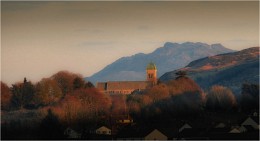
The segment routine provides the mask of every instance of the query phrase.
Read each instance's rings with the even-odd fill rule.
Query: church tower
[[[147,81],[149,81],[153,83],[153,85],[157,83],[157,69],[155,64],[151,62],[147,65],[146,70],[146,75]]]

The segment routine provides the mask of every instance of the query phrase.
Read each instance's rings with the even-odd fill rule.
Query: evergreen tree
[[[176,79],[183,78],[184,77],[188,77],[185,75],[187,75],[186,71],[179,71],[175,73],[177,75]]]
[[[35,90],[34,85],[30,82],[27,81],[25,77],[23,83],[19,83],[12,85],[11,91],[13,95],[11,101],[13,106],[20,109],[20,108],[24,108],[29,107],[32,103],[33,98],[35,94]]]
[[[73,82],[73,87],[74,91],[76,89],[82,88],[84,85],[84,80],[82,78],[78,77],[76,77]]]

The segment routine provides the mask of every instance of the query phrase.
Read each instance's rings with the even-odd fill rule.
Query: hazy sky
[[[239,50],[254,46],[259,46],[259,2],[155,2],[88,2],[1,2],[1,79],[9,85],[18,81],[22,81],[24,77],[34,82],[40,81],[41,78],[48,77],[61,70],[66,70],[88,76],[100,70],[120,57],[132,55],[140,52],[149,53],[155,49],[162,46],[166,41],[182,43],[186,41],[211,43],[220,43],[229,48]]]

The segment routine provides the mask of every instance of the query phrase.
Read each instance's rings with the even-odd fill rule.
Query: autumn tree
[[[57,82],[53,80],[48,78],[43,78],[38,84],[37,82],[36,89],[36,96],[34,98],[35,103],[38,105],[48,105],[53,104],[57,102],[61,99],[62,93],[62,92]]]
[[[4,110],[8,110],[10,109],[11,99],[12,95],[8,86],[6,85],[8,84],[6,84],[1,81],[1,109]]]
[[[146,93],[145,95],[149,96],[152,100],[154,103],[159,101],[160,100],[167,98],[169,98],[170,97],[169,92],[168,86],[165,84],[161,83],[161,84],[156,85],[152,87],[145,92]]]
[[[142,114],[143,114],[145,113],[141,111],[145,110],[148,111],[147,106],[149,106],[153,103],[153,99],[151,99],[148,95],[142,94],[132,94],[127,96],[127,106],[129,110],[129,111],[132,115],[139,116]]]
[[[104,93],[99,92],[96,88],[92,88],[88,89],[81,89],[77,91],[74,92],[75,96],[76,94],[81,101],[84,106],[89,107],[88,110],[90,110],[96,114],[100,113],[104,113],[107,112],[108,108],[109,110],[111,105],[111,100],[109,96],[104,94]]]
[[[60,114],[61,118],[68,124],[72,124],[76,122],[87,120],[91,121],[96,120],[100,117],[104,116],[105,115],[109,112],[111,105],[111,100],[109,96],[99,92],[96,88],[90,88],[84,89],[86,88],[82,88],[76,90],[71,93],[66,95],[64,99],[61,102],[61,107],[64,112]]]
[[[77,81],[79,82],[74,82],[76,78],[80,78],[82,77],[78,75],[67,71],[61,71],[57,73],[52,76],[51,78],[55,80],[58,84],[58,85],[62,91],[63,97],[68,93],[72,92],[74,88],[74,87],[78,87],[82,84],[79,84],[81,80],[76,80]],[[75,83],[75,85],[72,84]]]
[[[202,90],[196,82],[191,79],[187,77],[181,77],[175,80],[172,80],[166,83],[169,89],[169,91],[170,95],[174,96],[177,95],[182,94],[186,92],[195,92],[195,93],[199,91],[202,95],[204,94]]]
[[[236,101],[235,97],[230,89],[222,86],[214,85],[216,86],[212,86],[206,97],[206,108],[210,110],[217,111],[226,111],[230,110],[236,106]]]
[[[135,114],[136,114],[140,113],[143,108],[145,108],[145,106],[147,106],[152,103],[152,99],[149,96],[141,94],[130,94],[132,95],[128,95],[127,98],[127,107],[129,108],[129,112]]]
[[[126,102],[126,95],[116,94],[118,95],[111,95],[112,103],[111,112],[115,115],[119,115],[128,114],[128,108]]]
[[[151,97],[153,99],[153,103],[155,103],[150,106],[150,113],[170,113],[176,115],[182,115],[193,114],[198,113],[199,114],[202,110],[205,98],[205,95],[200,87],[191,79],[187,77],[180,77],[180,78],[173,80],[170,81],[165,84],[162,84],[162,83],[151,89],[153,91],[158,94]]]
[[[11,91],[13,96],[12,97],[12,105],[20,109],[21,108],[25,108],[27,106],[31,105],[32,103],[33,98],[35,94],[35,89],[34,85],[30,82],[28,82],[26,78],[24,78],[24,82],[22,83],[17,83],[13,85],[12,84]]]
[[[78,99],[75,95],[69,94],[67,95],[66,95],[64,99],[61,101],[61,105],[59,107],[55,107],[54,111],[55,111],[61,120],[68,124],[68,125],[72,125],[76,123],[75,122],[80,120],[82,118],[87,118],[88,113],[85,112],[87,109],[83,107],[79,98]]]

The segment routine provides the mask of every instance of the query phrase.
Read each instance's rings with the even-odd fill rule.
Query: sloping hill
[[[236,52],[207,57],[193,61],[185,67],[178,70],[173,71],[166,73],[162,76],[160,78],[161,81],[168,81],[176,78],[175,73],[180,70],[183,70],[187,72],[189,77],[196,81],[203,89],[207,89],[213,85],[222,85],[231,88],[236,94],[240,94],[241,90],[242,83],[259,83],[259,47],[253,47],[247,49]]]
[[[196,43],[188,42],[180,44],[178,43],[174,43],[166,42],[164,46],[157,49],[151,53],[147,54],[140,53],[129,57],[123,57],[114,62],[95,74],[86,79],[94,83],[102,81],[129,81],[136,80],[136,81],[145,79],[145,69],[147,64],[152,61],[156,64],[158,71],[158,76],[160,76],[166,72],[173,70],[178,69],[185,66],[192,61],[203,57],[210,56],[222,53],[233,52],[233,50],[228,49],[224,47],[220,44],[214,44],[210,45],[203,43]]]

